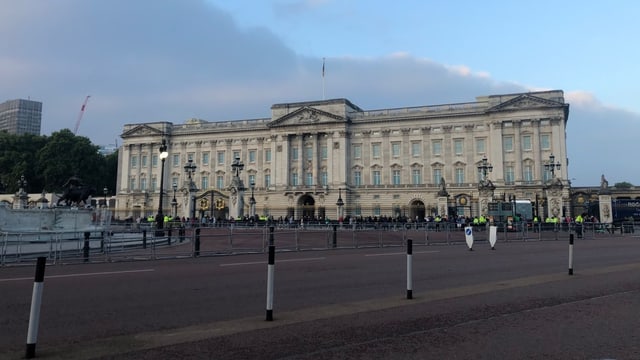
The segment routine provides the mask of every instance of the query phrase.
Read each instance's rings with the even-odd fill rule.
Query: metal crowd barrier
[[[465,244],[465,224],[449,223],[423,223],[313,223],[291,226],[287,224],[232,223],[221,226],[170,227],[159,231],[150,227],[123,231],[115,227],[104,231],[83,233],[76,232],[0,233],[0,266],[33,262],[39,256],[46,256],[53,263],[131,261],[186,257],[211,256],[251,253],[263,253],[267,251],[269,237],[272,230],[277,251],[304,251],[355,248],[404,246],[409,238],[417,246]],[[616,224],[576,223],[523,223],[497,224],[498,242],[524,241],[555,241],[567,238],[570,233],[576,234],[578,239],[596,239],[617,236],[635,236],[635,223]],[[475,242],[481,243],[489,241],[489,226],[485,225],[472,225]]]

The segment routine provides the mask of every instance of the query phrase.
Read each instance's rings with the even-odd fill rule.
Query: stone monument
[[[612,210],[612,203],[611,192],[608,186],[608,182],[603,174],[601,177],[601,182],[598,196],[599,202],[599,219],[601,223],[607,223],[609,224],[613,222]]]
[[[244,164],[240,161],[239,157],[236,157],[233,162],[231,166],[232,167],[233,175],[231,184],[228,188],[230,192],[229,214],[232,219],[236,219],[244,217],[244,190],[245,190],[243,182],[240,178],[240,174],[244,167]]]
[[[448,217],[448,195],[449,195],[446,189],[446,184],[444,178],[441,177],[440,182],[440,189],[438,192],[438,198],[437,202],[438,210],[438,215],[441,217]]]

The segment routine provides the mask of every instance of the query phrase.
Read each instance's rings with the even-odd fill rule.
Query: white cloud
[[[270,116],[270,106],[275,103],[320,99],[322,95],[321,58],[301,57],[266,29],[240,30],[229,14],[197,1],[158,0],[157,5],[151,8],[143,3],[126,0],[60,0],[56,9],[31,13],[25,9],[41,2],[27,0],[6,5],[0,17],[0,31],[17,35],[0,43],[0,100],[29,96],[43,102],[43,133],[73,127],[80,106],[86,95],[92,95],[79,132],[97,143],[112,143],[121,132],[124,124],[165,120],[180,123],[192,117],[208,120],[221,120],[266,117]],[[474,101],[477,96],[528,91],[534,87],[496,80],[486,72],[474,70],[471,66],[443,64],[401,50],[382,57],[362,57],[344,56],[327,58],[324,83],[327,98],[345,97],[366,110]],[[640,119],[638,115],[602,105],[594,94],[565,88],[565,96],[571,107],[567,138],[570,161],[570,176],[576,185],[597,184],[600,174],[605,173],[611,182],[624,181],[640,184],[640,171],[629,166],[628,159],[634,152],[635,134],[640,133]],[[321,6],[322,1],[296,5]]]

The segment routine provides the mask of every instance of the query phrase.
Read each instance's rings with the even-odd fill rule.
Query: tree
[[[62,186],[71,176],[76,175],[82,179],[85,184],[95,186],[99,194],[102,194],[102,188],[106,186],[112,195],[116,189],[117,169],[117,153],[106,156],[101,155],[98,151],[98,147],[92,144],[88,138],[74,135],[70,130],[65,129],[48,136],[26,134],[22,135],[9,134],[5,131],[0,133],[0,193],[14,193],[18,191],[18,181],[23,174],[28,183],[26,191],[31,193],[48,192],[62,192]]]
[[[105,158],[98,152],[99,148],[91,143],[88,138],[74,135],[69,129],[64,129],[52,134],[47,143],[38,153],[39,173],[44,179],[44,183],[50,187],[49,191],[54,191],[59,192],[63,190],[62,185],[72,176],[77,176],[81,178],[85,184],[98,187],[104,180],[106,164]]]
[[[44,183],[39,175],[37,169],[38,165],[37,152],[47,143],[47,138],[44,136],[29,134],[19,135],[9,134],[5,131],[0,132],[0,168],[2,172],[0,174],[0,182],[4,188],[3,192],[11,193],[19,191],[17,182],[20,177],[24,175],[28,182],[27,191],[39,191],[44,188]]]
[[[614,187],[618,189],[629,189],[633,187],[633,184],[632,184],[628,182],[619,182],[614,184]]]

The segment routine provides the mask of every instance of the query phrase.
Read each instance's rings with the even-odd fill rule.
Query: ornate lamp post
[[[342,222],[343,220],[343,207],[345,203],[344,202],[341,196],[341,188],[339,188],[339,195],[336,205],[338,208],[338,218],[339,222]]]
[[[544,165],[545,169],[551,173],[551,179],[555,179],[555,169],[560,170],[561,166],[560,162],[555,162],[555,157],[552,153],[549,157],[549,159],[548,163]]]
[[[160,186],[159,199],[159,203],[158,212],[156,216],[157,229],[162,231],[164,223],[164,217],[162,209],[163,205],[164,176],[164,172],[165,160],[168,156],[166,141],[163,139],[162,143],[159,149],[161,162]]]
[[[190,203],[190,220],[193,222],[195,218],[195,193],[197,189],[191,175],[195,173],[197,166],[194,164],[192,159],[189,159],[187,164],[184,167],[185,172],[188,174],[189,183]]]
[[[493,170],[493,167],[491,163],[488,163],[486,156],[483,156],[482,160],[480,165],[478,165],[478,170],[481,172],[482,176],[482,182],[486,181],[487,174]]]
[[[177,183],[174,182],[172,186],[173,188],[173,193],[172,206],[173,212],[172,214],[174,218],[177,217],[177,201],[176,199]]]
[[[250,201],[249,199],[250,208],[250,212],[252,217],[255,216],[256,211],[255,210],[256,205],[256,201],[254,197],[254,193],[255,183],[252,181],[250,184],[251,194]]]
[[[516,196],[514,193],[513,195],[509,195],[509,202],[513,203],[512,204],[512,215],[515,222],[516,208]]]

